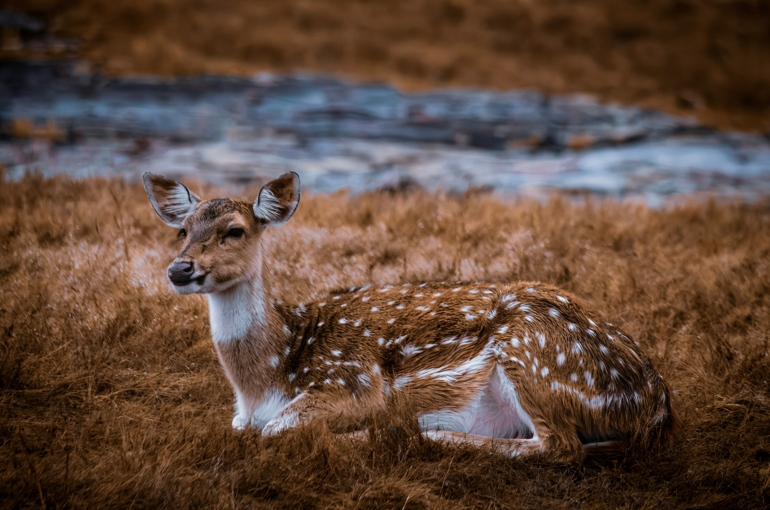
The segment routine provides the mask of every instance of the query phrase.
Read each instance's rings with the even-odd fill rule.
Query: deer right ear
[[[258,197],[253,206],[255,216],[265,224],[274,227],[282,225],[292,217],[298,205],[300,198],[300,182],[299,175],[294,172],[289,172],[268,183],[260,190]]]
[[[182,184],[167,178],[147,172],[143,176],[143,184],[150,201],[157,214],[167,225],[177,228],[181,228],[184,219],[191,214],[201,199]]]

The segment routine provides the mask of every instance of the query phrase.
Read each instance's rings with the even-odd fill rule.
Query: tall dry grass
[[[770,3],[765,0],[465,0],[278,0],[0,0],[0,7],[29,11],[47,18],[55,34],[82,40],[82,56],[110,74],[125,75],[147,74],[171,76],[207,73],[248,75],[260,71],[285,72],[301,70],[342,74],[362,80],[384,80],[402,87],[425,89],[435,87],[533,88],[549,93],[590,93],[610,101],[621,101],[698,117],[701,121],[724,128],[768,131],[770,111]],[[0,59],[14,55],[0,48]]]
[[[435,444],[415,436],[411,420],[372,430],[367,443],[337,440],[320,424],[268,439],[253,431],[232,431],[232,394],[210,342],[204,299],[172,294],[164,280],[164,268],[175,252],[175,232],[160,224],[138,184],[95,179],[77,182],[28,176],[18,183],[2,182],[0,191],[0,507],[99,508],[281,507],[446,508],[639,507],[757,508],[770,503],[770,419],[768,345],[770,317],[770,201],[754,204],[692,203],[657,211],[633,204],[593,201],[577,205],[564,201],[502,203],[483,193],[450,196],[421,194],[305,195],[294,220],[268,235],[274,284],[288,301],[328,287],[428,279],[538,280],[557,284],[585,298],[640,341],[674,389],[683,424],[674,448],[612,461],[595,460],[572,466],[506,459],[490,453]],[[202,195],[211,197],[214,190],[193,186]]]

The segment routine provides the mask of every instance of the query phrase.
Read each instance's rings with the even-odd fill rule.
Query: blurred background
[[[455,189],[482,187],[517,194],[542,194],[552,190],[637,197],[656,204],[669,195],[700,193],[745,197],[770,191],[770,2],[759,0],[396,0],[279,0],[4,0],[0,2],[0,81],[1,161],[11,179],[31,170],[86,175],[118,173],[131,177],[145,168],[178,176],[190,175],[219,184],[246,182],[289,169],[301,171],[307,185],[322,191],[412,186]]]

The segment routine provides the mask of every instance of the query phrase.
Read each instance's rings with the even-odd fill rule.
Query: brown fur
[[[211,321],[217,353],[236,393],[235,427],[256,426],[271,435],[313,420],[327,419],[346,429],[386,410],[392,399],[408,396],[425,429],[449,430],[433,437],[501,447],[510,455],[544,454],[566,460],[583,458],[583,444],[635,438],[650,443],[668,439],[673,423],[670,391],[639,347],[625,333],[587,309],[575,297],[555,287],[534,283],[496,284],[456,284],[441,282],[362,287],[318,297],[314,303],[276,306],[264,274],[271,264],[262,257],[261,238],[265,225],[285,223],[297,208],[299,183],[297,174],[286,174],[264,186],[254,204],[228,199],[203,200],[189,198],[191,208],[181,222],[187,239],[176,262],[192,263],[201,282],[177,288],[186,293],[190,287],[209,296]],[[178,222],[174,214],[191,195],[184,186],[148,173],[144,180],[153,206],[164,221]],[[227,234],[232,227],[244,230],[237,239]]]
[[[768,477],[770,442],[769,369],[766,336],[770,327],[769,202],[738,204],[693,201],[659,209],[605,200],[572,203],[568,200],[501,202],[483,193],[449,197],[441,194],[305,195],[295,217],[284,227],[264,233],[265,258],[272,261],[266,273],[276,294],[295,304],[332,288],[432,280],[546,281],[567,289],[639,342],[675,392],[681,423],[674,448],[625,452],[617,461],[588,459],[579,466],[507,459],[483,449],[447,446],[415,436],[416,422],[409,415],[377,418],[363,443],[340,440],[319,423],[267,439],[257,431],[232,431],[232,392],[212,344],[204,297],[176,295],[163,278],[166,265],[183,247],[174,230],[162,225],[147,203],[142,186],[114,180],[29,177],[0,185],[0,505],[4,508],[60,507],[117,508],[453,508],[763,508],[770,500]],[[197,184],[192,188],[203,196],[223,196],[221,191]],[[255,197],[260,188],[243,189],[243,197]]]

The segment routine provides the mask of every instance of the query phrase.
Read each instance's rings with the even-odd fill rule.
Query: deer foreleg
[[[451,431],[439,430],[426,430],[422,432],[424,436],[430,439],[456,445],[471,445],[477,447],[486,447],[500,452],[509,457],[524,457],[543,453],[545,449],[545,443],[542,438],[537,436],[527,439],[502,439]]]

